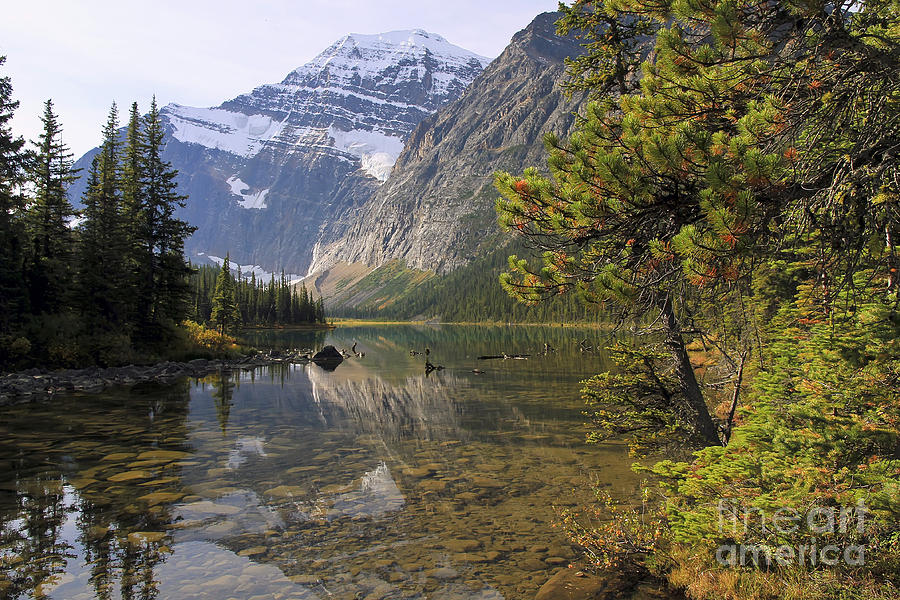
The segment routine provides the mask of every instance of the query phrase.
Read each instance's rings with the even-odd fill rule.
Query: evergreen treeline
[[[183,256],[183,242],[194,229],[173,215],[185,198],[177,193],[176,172],[162,157],[163,131],[155,98],[147,115],[141,116],[136,103],[132,105],[124,139],[120,136],[118,112],[114,103],[103,131],[103,143],[86,175],[88,183],[80,213],[68,202],[67,187],[80,175],[73,167],[72,154],[61,138],[62,130],[49,99],[42,115],[43,131],[31,149],[11,133],[9,122],[18,103],[13,101],[9,76],[0,79],[0,266],[0,363],[5,367],[29,363],[63,365],[118,363],[165,347],[175,335],[176,325],[189,315],[189,267]]]
[[[283,271],[277,281],[273,273],[269,282],[258,281],[254,272],[249,279],[239,275],[235,278],[229,266],[229,260],[227,256],[223,267],[207,265],[196,266],[190,282],[192,290],[192,318],[199,323],[214,325],[224,332],[237,325],[256,326],[312,324],[324,324],[326,320],[322,298],[313,299],[303,284],[298,291],[288,282]]]
[[[607,319],[605,311],[596,306],[584,303],[574,294],[558,296],[547,302],[524,304],[509,296],[497,283],[500,275],[508,266],[508,253],[525,248],[519,243],[512,243],[447,274],[433,277],[419,284],[404,285],[402,291],[391,294],[391,298],[382,298],[382,294],[356,307],[342,309],[340,316],[359,318],[408,319],[437,318],[443,322],[506,322],[529,323],[597,323]]]

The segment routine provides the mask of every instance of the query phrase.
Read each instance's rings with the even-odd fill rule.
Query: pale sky
[[[14,99],[21,101],[13,122],[13,132],[33,141],[39,133],[43,101],[51,97],[63,127],[63,139],[78,157],[100,142],[100,131],[112,102],[116,100],[123,120],[133,100],[145,112],[154,93],[161,107],[171,102],[192,106],[215,106],[261,84],[281,81],[290,71],[306,63],[342,36],[351,33],[370,34],[417,28],[438,34],[452,43],[492,59],[501,53],[514,33],[525,27],[539,13],[557,9],[557,0],[243,0],[19,0],[5,5],[0,23],[0,54],[8,58],[0,73],[11,77]]]

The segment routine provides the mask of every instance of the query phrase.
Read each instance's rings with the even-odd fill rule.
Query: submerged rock
[[[128,534],[127,538],[129,543],[133,545],[139,545],[152,544],[160,542],[166,537],[166,532],[148,532],[140,531]]]
[[[534,600],[626,600],[651,598],[683,600],[683,596],[669,591],[660,582],[650,581],[651,577],[645,572],[626,566],[617,570],[607,570],[594,573],[584,572],[574,568],[562,569],[550,578],[540,589]]]
[[[138,480],[144,480],[153,478],[154,474],[148,471],[140,470],[135,470],[115,474],[107,478],[109,481],[116,482],[122,482]]]
[[[482,543],[478,540],[462,539],[452,539],[444,542],[443,547],[454,552],[463,553],[471,552],[481,547]]]
[[[448,567],[441,567],[439,568],[430,569],[425,571],[425,575],[430,578],[444,581],[454,579],[459,577],[459,573],[455,569]]]

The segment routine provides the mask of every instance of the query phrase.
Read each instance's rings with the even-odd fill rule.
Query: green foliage
[[[83,343],[83,338],[86,334],[80,318],[76,313],[43,314],[29,318],[22,330],[22,334],[30,341],[31,348],[27,357],[35,364],[44,364],[57,365],[63,367],[78,367],[90,362],[87,348]]]
[[[227,254],[223,266],[217,278],[211,304],[211,321],[223,335],[240,324],[240,316],[235,297],[234,280],[230,271],[229,258]]]
[[[78,288],[78,308],[92,327],[102,327],[106,322],[120,327],[128,322],[128,306],[132,298],[127,270],[128,231],[124,217],[120,185],[121,174],[119,128],[117,107],[113,103],[103,132],[104,140],[88,174],[88,184],[84,198],[83,222],[79,228],[78,268],[76,284]]]
[[[900,395],[900,320],[886,303],[874,301],[830,322],[814,318],[801,306],[786,307],[770,325],[771,366],[754,379],[750,405],[742,409],[740,422],[728,447],[703,449],[692,462],[660,462],[652,470],[664,480],[672,541],[713,547],[726,542],[771,548],[834,544],[841,548],[853,543],[866,545],[867,562],[863,570],[900,585],[900,549],[896,537],[896,524],[900,518]],[[862,501],[868,509],[864,530],[851,527],[845,531],[821,532],[802,520],[794,531],[762,526],[758,515],[793,514],[808,515],[812,509],[853,507]],[[727,526],[723,529],[720,510],[724,501]],[[740,527],[732,527],[731,511],[735,511]],[[749,527],[743,526],[743,514],[751,514]]]
[[[25,336],[0,335],[0,364],[10,365],[15,366],[30,353],[32,348],[30,340]]]
[[[528,303],[576,290],[590,301],[618,305],[623,315],[662,323],[672,361],[670,371],[636,351],[620,352],[620,371],[593,378],[586,387],[598,438],[630,433],[638,451],[649,451],[668,435],[684,437],[683,414],[701,403],[676,401],[661,390],[691,393],[683,336],[698,336],[731,363],[753,354],[748,396],[724,445],[710,444],[688,462],[662,461],[651,469],[664,482],[666,548],[673,560],[671,578],[694,598],[885,598],[897,596],[900,562],[896,524],[900,515],[900,428],[897,270],[898,186],[896,150],[900,136],[900,6],[895,2],[666,2],[578,0],[563,10],[562,31],[582,30],[587,54],[570,62],[570,87],[595,97],[569,141],[548,137],[550,177],[530,168],[520,175],[497,173],[500,223],[545,252],[538,263],[513,257],[501,282],[510,294]],[[819,546],[865,543],[868,555],[865,565],[781,564],[758,560],[741,570],[716,564],[714,549],[728,544],[770,552],[782,545],[808,553],[815,537]],[[722,502],[738,511],[773,516],[779,510],[805,515],[817,509],[846,508],[863,501],[871,512],[863,528],[823,532],[808,523],[787,530],[755,523],[724,531],[719,515]],[[595,551],[627,542],[620,531],[600,528],[584,539]],[[647,59],[632,79],[623,57],[640,47]],[[715,383],[733,387],[738,401],[739,378]],[[662,435],[644,437],[655,425]]]
[[[601,3],[591,2],[575,2],[570,6],[559,3],[563,16],[557,24],[559,35],[572,35],[581,41],[585,51],[578,56],[566,58],[567,70],[571,77],[563,84],[570,91],[588,90],[594,98],[610,93],[625,93],[633,89],[637,80],[634,76],[647,52],[646,38],[659,29],[659,23],[644,15],[634,14],[623,20],[616,10]]]
[[[498,204],[502,224],[535,240],[546,252],[540,268],[516,260],[504,284],[513,293],[529,301],[583,286],[599,300],[613,299],[627,307],[652,305],[655,296],[678,293],[685,283],[713,292],[719,284],[744,278],[763,255],[782,244],[804,244],[817,254],[817,268],[833,286],[850,282],[845,275],[867,259],[880,265],[882,274],[896,267],[896,166],[891,150],[897,144],[900,89],[897,7],[894,3],[831,3],[669,3],[580,0],[565,8],[561,30],[580,30],[589,41],[586,56],[572,62],[571,86],[602,94],[586,111],[579,131],[564,143],[549,136],[551,180],[531,170],[520,176],[498,173],[497,185],[504,197]],[[613,75],[604,65],[645,34],[654,33],[654,54],[644,64],[639,88],[616,99],[601,96]],[[877,239],[882,248],[865,253]]]
[[[106,331],[98,330],[82,335],[78,340],[78,348],[89,356],[95,364],[105,367],[133,363],[139,358],[133,346],[131,336],[126,333],[118,331]]]
[[[162,159],[164,133],[158,108],[154,97],[143,123],[143,143],[140,158],[140,194],[137,207],[136,233],[132,242],[138,254],[138,296],[144,299],[137,321],[150,329],[151,335],[155,330],[154,324],[180,321],[187,315],[189,294],[188,277],[191,271],[183,256],[184,241],[196,228],[175,217],[175,209],[184,206],[185,196],[178,194],[176,181],[177,173],[170,164]]]
[[[664,373],[669,355],[646,349],[630,349],[620,344],[608,349],[616,369],[599,374],[584,382],[583,397],[588,407],[587,415],[591,420],[591,429],[587,441],[596,443],[611,439],[627,439],[631,453],[637,456],[645,456],[653,454],[683,452],[686,448],[702,446],[691,415],[684,410],[686,403],[679,398],[679,384],[671,373]]]

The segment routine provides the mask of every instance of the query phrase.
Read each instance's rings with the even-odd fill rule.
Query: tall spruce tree
[[[13,135],[9,123],[19,102],[12,100],[12,85],[9,76],[0,77],[0,334],[8,333],[20,323],[27,307],[27,297],[23,273],[24,264],[23,239],[20,217],[26,203],[21,189],[24,178],[28,155],[24,148],[24,139]],[[6,57],[0,55],[0,67],[5,63]]]
[[[305,284],[301,284],[299,295],[299,310],[300,314],[299,317],[302,322],[315,322],[316,320],[315,309]]]
[[[164,148],[164,133],[155,96],[144,120],[145,146],[143,156],[141,187],[142,191],[140,215],[137,230],[140,236],[139,246],[144,254],[142,284],[140,295],[149,295],[149,311],[142,314],[142,321],[159,324],[181,322],[187,315],[190,289],[187,281],[191,270],[184,257],[183,251],[185,239],[196,229],[174,215],[178,207],[183,207],[186,196],[178,194],[176,179],[178,173],[162,156]]]
[[[103,133],[103,143],[92,165],[84,198],[83,221],[80,228],[78,276],[77,282],[80,309],[91,327],[110,325],[127,325],[128,307],[133,298],[126,263],[129,247],[124,219],[120,186],[120,149],[118,115],[117,106],[113,103]]]
[[[73,170],[72,154],[61,139],[62,129],[53,110],[53,102],[47,99],[42,117],[43,130],[37,142],[33,142],[36,147],[34,160],[30,166],[28,179],[34,196],[26,213],[25,222],[29,243],[27,278],[32,313],[57,313],[67,304],[66,297],[72,287],[73,249],[74,238],[69,222],[76,214],[67,197],[67,188],[77,177],[77,172]]]
[[[275,323],[277,320],[277,287],[274,272],[270,278],[269,286],[266,289],[264,306],[265,316],[265,322],[269,324]]]
[[[225,260],[216,281],[214,294],[212,300],[211,321],[222,334],[227,333],[240,323],[240,313],[236,298],[235,283],[230,271],[230,258],[227,254]]]
[[[152,302],[153,297],[141,286],[146,257],[141,251],[141,227],[144,193],[142,182],[145,145],[141,116],[136,102],[131,106],[121,159],[120,183],[123,219],[128,225],[126,267],[130,278],[129,285],[135,292],[129,307],[129,319],[140,323],[143,315],[148,312],[148,304]]]

